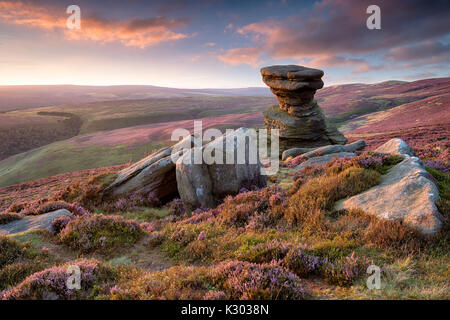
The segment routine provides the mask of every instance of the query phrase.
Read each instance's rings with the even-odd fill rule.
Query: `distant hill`
[[[276,102],[274,96],[224,96],[205,95],[193,97],[151,98],[75,103],[49,107],[24,109],[0,114],[0,150],[5,153],[0,159],[0,187],[66,172],[125,163],[142,158],[153,150],[169,143],[171,130],[178,127],[191,128],[194,119],[203,118],[207,126],[223,128],[262,126],[263,122],[261,111]],[[439,78],[411,82],[389,81],[376,84],[351,84],[327,87],[318,91],[316,97],[327,116],[351,139],[376,135],[373,144],[384,139],[378,135],[389,134],[401,130],[414,134],[414,128],[428,126],[424,132],[431,132],[437,126],[445,128],[450,124],[450,78]],[[81,120],[81,128],[75,127],[77,119]],[[123,86],[128,95],[131,86]],[[443,134],[440,128],[439,137]]]
[[[411,82],[389,81],[373,84],[353,84],[332,86],[321,89],[317,92],[316,97],[327,116],[333,118],[334,122],[339,126],[344,125],[349,121],[363,115],[366,115],[374,112],[387,110],[403,104],[450,92],[450,78],[435,78],[415,81]],[[344,127],[344,131],[349,129]]]
[[[0,86],[0,112],[22,109],[65,104],[90,103],[88,102],[119,100],[157,98],[193,97],[212,96],[267,96],[271,95],[269,88],[265,87],[255,87],[231,89],[181,89],[144,85],[140,86],[134,85],[106,86],[88,86],[66,85],[20,85],[16,86]]]

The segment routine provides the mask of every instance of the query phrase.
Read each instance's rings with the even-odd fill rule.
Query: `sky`
[[[449,76],[450,56],[450,2],[446,0],[322,0],[316,1],[272,0],[245,1],[227,0],[166,0],[162,1],[76,0],[0,1],[0,85],[45,84],[108,85],[152,85],[182,88],[231,88],[263,86],[259,70],[263,66],[278,64],[297,64],[325,70],[325,86],[354,82],[372,83],[395,79],[410,81],[419,79]],[[66,22],[70,15],[65,12],[69,5],[78,5],[81,10],[81,29],[68,29]],[[366,12],[368,6],[374,4],[380,8],[381,29],[367,29],[366,22],[371,14]]]

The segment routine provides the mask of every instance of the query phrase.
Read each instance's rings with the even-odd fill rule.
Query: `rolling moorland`
[[[111,112],[125,102],[107,102],[83,103],[83,113],[76,114],[76,105],[39,108],[37,112],[52,112],[51,120],[59,123],[71,117],[54,112],[64,112],[79,116],[82,122],[79,133],[67,140],[59,141],[4,159],[0,164],[0,174],[4,185],[12,184],[14,175],[27,182],[0,188],[0,225],[19,218],[18,213],[34,216],[64,207],[74,213],[73,219],[63,217],[53,224],[53,232],[37,230],[0,238],[0,291],[5,299],[200,299],[449,299],[449,220],[450,215],[449,140],[450,123],[448,107],[449,78],[410,82],[389,82],[373,85],[351,85],[330,87],[319,91],[316,97],[326,114],[344,130],[350,142],[364,137],[367,147],[353,159],[336,159],[327,164],[298,170],[289,162],[283,164],[279,173],[269,178],[268,187],[258,190],[244,190],[236,196],[226,198],[217,208],[186,211],[178,198],[164,204],[151,195],[109,198],[101,191],[114,180],[118,171],[127,166],[127,161],[135,161],[168,142],[168,134],[176,127],[192,128],[192,120],[179,119],[105,129],[97,122],[114,114],[119,119],[126,119],[126,112]],[[359,211],[351,210],[334,212],[332,208],[335,201],[360,192],[378,184],[381,176],[401,160],[398,156],[381,157],[370,152],[393,137],[402,139],[410,145],[437,182],[441,199],[436,206],[446,218],[442,231],[431,237],[425,237],[398,221],[379,220]],[[262,100],[255,107],[253,97],[237,107],[215,97],[224,104],[203,114],[205,126],[261,126],[263,103],[270,105],[273,101]],[[83,287],[78,292],[64,290],[66,267],[76,260],[83,272]],[[382,269],[382,290],[369,290],[366,285],[366,269],[372,263]],[[126,103],[135,105],[131,119],[136,119],[146,99]],[[16,111],[29,117],[40,117],[28,109]],[[189,96],[172,105],[174,114],[184,109],[178,104]],[[36,171],[44,179],[30,179]],[[81,168],[85,160],[92,166]],[[229,115],[223,113],[225,106],[230,109]],[[184,113],[188,118],[198,113]],[[166,103],[160,110],[170,109]],[[40,285],[46,279],[46,286]]]
[[[6,186],[67,172],[120,164],[135,161],[170,142],[170,134],[174,128],[191,128],[193,119],[202,119],[206,127],[256,127],[264,125],[260,112],[276,102],[273,96],[266,96],[268,91],[262,88],[193,91],[199,96],[175,96],[194,94],[188,90],[152,87],[123,86],[119,87],[86,87],[80,88],[75,97],[86,99],[94,94],[99,97],[101,92],[108,92],[112,97],[129,98],[124,100],[93,102],[29,108],[0,113],[0,186]],[[441,78],[409,82],[391,81],[375,84],[352,84],[327,87],[318,91],[316,97],[325,113],[350,139],[369,133],[382,132],[427,125],[448,124],[450,119],[445,107],[449,97],[450,78]],[[53,96],[48,93],[48,87],[44,86],[47,102],[57,98],[68,102],[74,97],[58,87]],[[163,96],[168,91],[169,98],[142,98],[143,94]],[[32,96],[27,92],[23,105]],[[230,96],[213,96],[225,92]],[[73,92],[77,86],[68,86]],[[244,96],[249,93],[260,96]],[[144,91],[152,89],[151,93]]]

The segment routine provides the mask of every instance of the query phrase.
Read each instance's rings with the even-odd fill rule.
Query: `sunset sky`
[[[179,0],[151,1],[90,0],[52,1],[0,1],[0,85],[27,84],[84,84],[93,85],[142,84],[186,88],[223,88],[263,86],[259,72],[262,66],[274,64],[298,64],[323,69],[325,85],[355,82],[372,83],[391,79],[406,80],[449,76],[450,56],[450,1],[337,0],[305,1],[283,0],[261,1],[183,1]],[[381,30],[370,30],[365,26],[368,15],[365,8],[376,3],[381,9]],[[81,7],[81,30],[68,30],[66,9],[71,3]]]

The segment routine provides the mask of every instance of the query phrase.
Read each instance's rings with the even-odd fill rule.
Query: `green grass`
[[[370,99],[364,102],[358,102],[357,105],[362,105],[355,108],[348,112],[342,113],[334,117],[328,118],[329,121],[340,129],[345,127],[348,123],[351,120],[361,116],[380,111],[391,109],[402,104],[410,102],[415,100],[407,99],[383,99],[380,98],[376,99]]]
[[[152,142],[136,146],[121,145],[109,146],[76,146],[72,144],[67,141],[56,142],[46,146],[13,156],[0,162],[0,187],[11,185],[63,173],[120,164],[137,161],[165,145],[165,143],[159,142]]]

